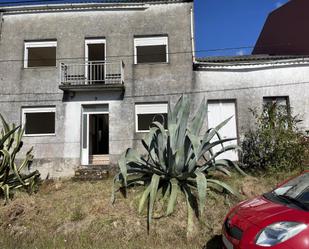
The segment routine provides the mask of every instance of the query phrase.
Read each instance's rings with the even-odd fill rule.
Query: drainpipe
[[[191,20],[191,40],[192,54],[192,58],[194,63],[195,61],[195,38],[194,34],[195,32],[194,28],[195,30],[194,19],[194,14],[193,5],[190,10]]]
[[[2,34],[2,28],[4,19],[3,18],[3,12],[0,12],[0,40],[1,42]]]

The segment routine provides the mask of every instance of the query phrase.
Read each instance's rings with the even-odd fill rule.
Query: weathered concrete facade
[[[25,145],[33,145],[37,166],[43,176],[48,174],[55,177],[72,175],[76,167],[80,166],[81,150],[81,126],[82,109],[84,105],[107,105],[109,116],[109,154],[111,164],[115,164],[119,155],[128,147],[135,147],[138,141],[144,134],[135,132],[134,109],[135,103],[175,101],[179,95],[170,95],[170,93],[183,92],[191,88],[193,75],[192,66],[192,50],[191,24],[192,5],[191,1],[148,1],[152,3],[99,4],[57,7],[21,7],[4,9],[0,47],[1,64],[0,69],[0,95],[1,99],[0,110],[9,122],[21,124],[21,108],[26,107],[56,106],[56,130],[54,136],[33,136],[24,138]],[[85,57],[85,38],[102,38],[106,39],[106,58],[124,62],[124,81],[125,91],[93,91],[66,93],[59,89],[59,62],[83,62]],[[135,36],[146,36],[149,35],[167,35],[168,41],[169,63],[141,64],[134,65],[133,60],[134,46],[133,41]],[[23,68],[24,45],[25,41],[51,40],[57,40],[57,67]]]

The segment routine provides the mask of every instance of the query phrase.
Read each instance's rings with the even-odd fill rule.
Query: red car
[[[242,202],[231,210],[225,219],[223,226],[223,231],[222,240],[224,249],[260,249],[264,248],[281,249],[309,249],[309,170],[300,175],[285,182],[272,191],[256,198]]]

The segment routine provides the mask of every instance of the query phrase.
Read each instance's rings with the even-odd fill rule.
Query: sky
[[[195,8],[195,29],[196,51],[201,51],[196,53],[198,57],[233,55],[241,55],[250,54],[255,43],[263,27],[265,21],[269,13],[287,2],[289,0],[194,0]],[[25,1],[23,0],[0,0],[0,7],[4,2],[8,2]],[[80,0],[68,0],[71,1],[77,2]],[[225,49],[227,48],[239,48],[237,49]],[[204,50],[216,50],[214,51],[202,51]],[[241,48],[239,47],[252,47],[250,48]]]
[[[206,50],[245,47],[250,47],[254,46],[262,29],[266,19],[269,13],[287,2],[287,0],[195,0],[195,29],[196,49],[197,51]],[[252,48],[247,49],[235,49],[220,51],[197,52],[197,56],[202,57],[209,56],[232,55],[238,55],[251,54]]]

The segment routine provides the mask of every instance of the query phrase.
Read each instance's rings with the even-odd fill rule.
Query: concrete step
[[[89,162],[93,165],[109,165],[110,163],[109,159],[109,155],[93,155],[89,156]]]
[[[77,169],[75,171],[75,175],[72,180],[90,181],[94,181],[103,180],[108,178],[110,174],[110,169],[111,169],[109,165],[89,165],[85,166],[81,166]]]

